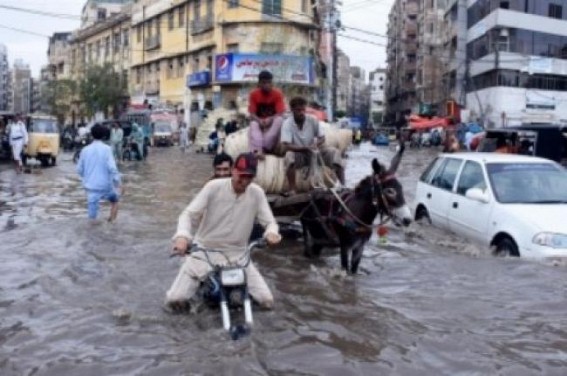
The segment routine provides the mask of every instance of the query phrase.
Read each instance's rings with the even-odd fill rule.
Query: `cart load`
[[[259,161],[255,182],[259,185],[269,194],[277,194],[285,192],[289,190],[284,161],[284,150],[279,144],[275,152],[276,155],[266,155],[264,159]],[[322,187],[320,186],[332,187],[337,180],[337,178],[333,170],[325,166],[322,166],[321,159],[314,154],[310,165],[296,170],[296,192],[309,192],[315,187]],[[339,149],[341,154],[345,154],[352,141],[352,131],[347,129],[341,129],[335,128],[327,123],[321,122],[325,136],[325,145]],[[249,128],[245,128],[228,136],[225,142],[224,151],[235,159],[239,154],[249,152]]]

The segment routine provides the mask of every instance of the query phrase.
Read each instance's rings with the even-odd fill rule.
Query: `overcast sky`
[[[24,8],[63,15],[75,15],[76,19],[61,17],[43,16],[0,8],[0,43],[7,45],[10,64],[17,58],[21,58],[31,66],[33,75],[38,77],[41,66],[47,63],[48,36],[56,32],[71,31],[79,27],[79,18],[85,0],[0,0],[0,5]],[[342,0],[342,24],[347,28],[339,33],[348,37],[339,36],[338,45],[350,58],[351,65],[360,66],[368,72],[380,66],[385,67],[385,47],[374,44],[386,45],[387,39],[371,33],[386,35],[388,12],[394,0]],[[4,28],[5,27],[20,29],[31,33],[25,33]],[[347,37],[365,40],[369,43],[354,40]],[[360,29],[366,32],[349,29],[349,27]]]

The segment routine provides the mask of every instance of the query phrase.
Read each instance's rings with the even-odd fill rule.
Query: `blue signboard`
[[[259,72],[263,70],[269,70],[274,76],[274,80],[278,82],[293,83],[308,85],[314,84],[313,59],[308,56],[280,55],[244,54],[237,54],[229,53],[217,55],[215,59],[215,81],[220,83],[225,82],[257,82]]]
[[[210,84],[211,80],[211,76],[209,71],[200,71],[191,74],[187,76],[187,87],[191,87],[202,86]]]

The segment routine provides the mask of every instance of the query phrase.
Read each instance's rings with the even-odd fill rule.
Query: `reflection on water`
[[[277,305],[273,312],[256,311],[253,336],[237,342],[226,339],[217,312],[205,310],[193,316],[172,316],[161,311],[164,293],[177,272],[179,260],[168,259],[169,240],[175,228],[177,216],[209,175],[211,160],[207,155],[181,154],[177,149],[156,149],[147,163],[132,162],[122,167],[128,189],[116,224],[89,225],[86,221],[85,197],[68,156],[63,156],[59,166],[38,174],[17,176],[8,168],[0,172],[0,347],[0,375],[295,375],[563,375],[567,366],[567,298],[566,265],[489,257],[488,252],[427,226],[416,224],[407,229],[392,228],[386,246],[373,237],[366,248],[360,274],[354,277],[340,273],[337,251],[327,250],[319,261],[304,260],[300,243],[288,241],[280,247],[256,252],[254,257],[273,290]],[[365,145],[350,154],[346,173],[350,186],[370,172],[370,159],[375,157],[388,162],[394,152]],[[399,172],[408,200],[412,202],[417,177],[434,154],[431,150],[408,151]]]

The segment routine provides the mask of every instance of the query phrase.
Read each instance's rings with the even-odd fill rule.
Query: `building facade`
[[[381,125],[384,121],[385,109],[385,91],[387,70],[382,68],[378,68],[371,72],[369,76],[370,96],[369,123],[372,123],[376,127]]]
[[[135,0],[87,0],[82,10],[81,17],[81,28],[83,29],[98,23],[106,21],[109,18],[123,12],[124,10],[123,5],[132,3]]]
[[[343,51],[339,50],[337,52],[337,100],[336,104],[337,112],[339,112],[346,115],[348,111],[351,88],[350,63],[350,59]]]
[[[446,0],[421,0],[418,18],[418,44],[416,74],[416,89],[417,101],[419,104],[418,112],[423,115],[431,115],[438,114],[442,108],[445,100],[445,89],[442,78],[447,60],[444,51],[444,40],[445,30],[443,21],[445,12]]]
[[[31,75],[31,71],[29,65],[24,63],[21,59],[17,59],[14,63],[11,73],[11,83],[12,87],[11,94],[11,106],[10,110],[16,113],[28,114],[32,111],[33,85]]]
[[[0,111],[8,111],[9,109],[10,97],[11,93],[10,86],[10,72],[7,46],[0,44]]]
[[[466,77],[468,65],[467,50],[466,46],[467,42],[467,0],[446,0],[443,26],[445,30],[443,41],[443,48],[444,54],[441,55],[445,62],[445,66],[442,80],[444,88],[445,103],[451,101],[463,108],[466,107],[466,95],[465,91]],[[444,115],[449,115],[446,110],[440,112]]]
[[[125,97],[123,101],[127,101],[128,86],[131,52],[130,37],[131,5],[127,3],[121,7],[122,11],[114,14],[97,23],[74,31],[68,42],[68,56],[61,75],[57,74],[57,78],[68,78],[77,83],[83,79],[89,67],[111,65],[113,69],[119,76],[124,89]],[[77,98],[73,98],[74,105],[70,117],[71,122],[75,123],[77,118],[83,112]],[[57,65],[57,73],[61,65]],[[62,44],[60,50],[64,50]],[[67,75],[67,64],[69,68]]]
[[[505,127],[524,123],[547,122],[567,124],[567,0],[520,0],[498,1],[479,0],[468,2],[467,33],[468,80],[466,102],[471,114],[481,119],[487,127]]]
[[[52,35],[49,40],[48,55],[48,68],[49,74],[46,79],[53,80],[70,78],[71,69],[70,58],[70,44],[72,33],[70,32],[57,32]]]
[[[420,0],[395,0],[389,14],[388,29],[387,33],[388,37],[387,53],[388,75],[386,92],[387,102],[387,110],[386,121],[390,123],[402,120],[405,114],[417,109],[418,100],[416,90],[417,59],[418,49],[418,18]]]
[[[237,1],[211,0],[171,1],[141,0],[133,6],[132,21],[132,57],[130,90],[133,100],[164,103],[171,106],[196,108],[235,107],[244,106],[249,90],[256,85],[258,72],[264,68],[273,72],[275,84],[283,89],[287,95],[306,94],[311,100],[317,83],[314,71],[314,59],[318,45],[317,25],[313,17],[313,10],[307,1],[241,0]]]
[[[350,80],[351,84],[350,86],[351,90],[349,94],[349,105],[347,111],[348,116],[359,118],[362,124],[367,124],[369,111],[369,97],[370,93],[368,89],[368,85],[366,83],[366,72],[361,68],[356,66],[350,67]]]

